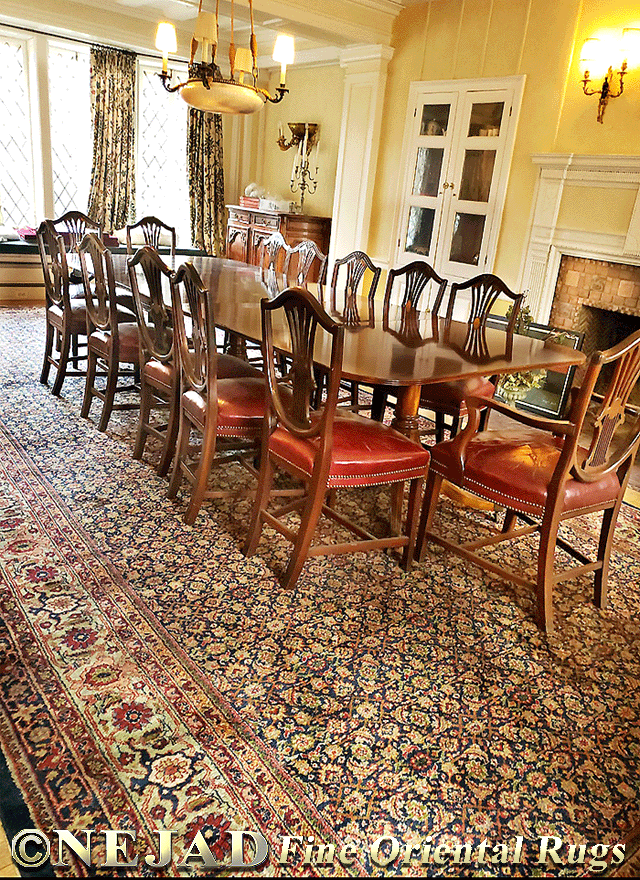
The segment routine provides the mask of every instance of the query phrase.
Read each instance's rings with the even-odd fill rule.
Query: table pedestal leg
[[[417,385],[415,386],[402,386],[397,388],[397,400],[392,427],[416,442],[419,442],[418,423],[418,412],[421,390],[421,386]]]

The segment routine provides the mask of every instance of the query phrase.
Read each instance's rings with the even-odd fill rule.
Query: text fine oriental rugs
[[[533,597],[435,549],[408,576],[384,553],[311,559],[295,591],[284,592],[273,573],[290,551],[284,541],[268,532],[250,561],[240,554],[251,501],[207,501],[193,528],[183,525],[184,492],[175,504],[165,499],[166,483],[152,470],[153,448],[142,463],[131,460],[136,413],[115,413],[106,436],[79,416],[82,380],[68,379],[59,400],[37,382],[44,336],[42,310],[0,310],[0,740],[8,774],[0,783],[3,821],[10,841],[27,826],[55,842],[60,829],[86,842],[85,829],[94,830],[90,866],[64,846],[60,877],[105,872],[107,829],[136,831],[117,859],[140,857],[123,875],[233,873],[232,858],[251,859],[266,841],[267,856],[242,876],[517,875],[579,876],[630,870],[640,812],[640,581],[639,512],[625,504],[616,536],[611,575],[611,609],[602,613],[592,605],[590,579],[563,584],[555,595],[557,633],[547,639],[533,623]],[[475,530],[489,514],[444,506],[449,528]],[[386,514],[386,499],[371,490],[347,496],[348,505]],[[161,868],[160,831],[172,831],[173,858]],[[586,523],[576,537],[590,550],[596,537],[595,523]],[[533,544],[510,562],[529,569],[534,565]],[[232,467],[217,477],[228,483],[252,479]],[[555,850],[540,863],[541,845]]]

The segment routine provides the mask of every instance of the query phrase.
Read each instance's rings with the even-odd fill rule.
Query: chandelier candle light
[[[304,202],[305,192],[312,194],[316,192],[318,175],[319,159],[319,125],[314,123],[287,123],[291,133],[290,141],[286,141],[282,125],[280,122],[277,142],[281,150],[285,151],[293,147],[297,147],[292,169],[290,184],[290,188],[293,193],[300,192],[300,212],[304,212]],[[311,155],[315,146],[315,154]]]
[[[248,0],[251,28],[249,47],[234,47],[234,0],[231,0],[231,29],[229,47],[229,78],[224,76],[217,61],[218,38],[219,0],[217,0],[215,13],[203,11],[200,0],[197,19],[191,43],[188,81],[170,86],[172,74],[168,69],[168,54],[177,52],[177,39],[174,25],[168,22],[161,22],[158,26],[155,46],[161,51],[163,60],[162,71],[159,75],[167,92],[179,92],[184,101],[194,108],[209,112],[240,114],[249,114],[261,109],[266,101],[278,104],[288,91],[285,84],[286,67],[294,61],[294,37],[282,34],[277,37],[273,57],[281,66],[280,84],[276,89],[277,95],[273,96],[258,86],[257,47],[254,25],[252,0]],[[199,49],[201,54],[201,61],[195,61]],[[246,74],[250,74],[251,82],[245,82]]]

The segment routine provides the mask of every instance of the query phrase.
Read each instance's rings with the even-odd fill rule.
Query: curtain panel
[[[93,159],[88,214],[108,231],[122,228],[135,218],[135,128],[136,59],[135,53],[103,46],[92,45],[90,55],[93,146]]]
[[[222,256],[224,252],[225,236],[224,211],[224,186],[222,120],[220,114],[208,113],[189,107],[187,148],[191,227],[193,245],[214,256]]]

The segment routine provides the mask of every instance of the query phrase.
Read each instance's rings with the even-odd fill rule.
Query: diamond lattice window
[[[91,139],[89,53],[86,48],[65,47],[50,44],[48,64],[49,70],[49,96],[54,205],[54,215],[58,216],[71,209],[86,212],[88,203],[92,146]]]
[[[171,95],[163,89],[156,70],[141,66],[139,73],[139,103],[138,154],[136,192],[136,216],[153,215],[169,225],[176,227],[179,242],[183,247],[191,244],[187,176],[186,142],[187,138],[187,106],[177,94]],[[185,71],[174,69],[174,74],[184,78]]]
[[[4,224],[16,227],[33,226],[35,222],[33,168],[29,108],[29,93],[25,46],[20,42],[0,37],[0,68],[3,72],[3,79],[12,86],[0,90],[0,213]]]

